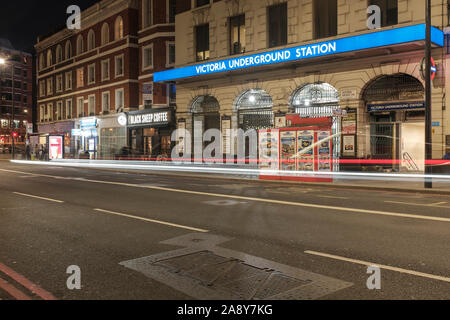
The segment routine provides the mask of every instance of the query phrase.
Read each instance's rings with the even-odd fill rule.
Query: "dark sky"
[[[30,53],[36,41],[38,35],[45,34],[51,31],[56,27],[65,24],[69,15],[66,14],[67,7],[71,5],[78,5],[83,10],[100,1],[98,0],[43,0],[39,1],[23,0],[1,0],[0,7],[0,38],[6,38],[10,40],[13,46],[17,49],[25,51]]]

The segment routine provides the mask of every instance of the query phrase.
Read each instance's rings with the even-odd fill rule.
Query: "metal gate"
[[[371,154],[374,159],[393,159],[393,151],[394,143],[393,145],[394,135],[394,128],[393,124],[371,124]]]

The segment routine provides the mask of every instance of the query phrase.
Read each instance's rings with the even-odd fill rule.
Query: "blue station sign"
[[[290,62],[312,58],[368,49],[417,41],[425,40],[426,30],[425,24],[421,24],[394,29],[380,31],[313,44],[273,51],[268,51],[256,54],[229,59],[215,61],[154,73],[154,82],[172,81],[179,79],[211,74],[280,63],[285,62]],[[436,28],[432,27],[432,42],[436,45],[443,46],[444,42],[444,35],[442,31]]]
[[[400,103],[378,104],[368,104],[367,109],[368,107],[368,112],[385,111],[406,110],[424,109],[425,107],[425,103],[423,102],[415,102],[409,103],[405,102],[407,103]]]

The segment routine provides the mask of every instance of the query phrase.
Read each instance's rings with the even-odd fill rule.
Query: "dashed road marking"
[[[447,282],[450,282],[450,278],[448,277],[440,276],[416,271],[400,268],[369,262],[361,260],[353,259],[348,258],[314,251],[305,251],[306,255],[307,254],[318,256],[331,259],[343,261],[366,266],[376,266],[382,269],[393,271],[420,277],[436,280]]]
[[[28,197],[43,200],[58,203],[64,203],[64,201],[52,199],[51,198],[47,198],[34,195],[26,194],[17,192],[13,192],[14,194],[26,197]]]
[[[181,225],[167,222],[151,219],[141,217],[122,213],[120,213],[112,211],[100,209],[94,209],[94,211],[95,211],[107,214],[119,216],[133,219],[152,223],[164,225],[187,230],[196,232],[207,233],[210,231],[202,229]]]

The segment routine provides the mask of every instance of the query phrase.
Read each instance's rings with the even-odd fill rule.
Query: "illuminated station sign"
[[[154,82],[172,81],[179,79],[231,71],[260,66],[275,64],[285,62],[292,62],[312,58],[362,50],[425,40],[426,30],[425,24],[422,24],[375,32],[323,42],[279,50],[265,52],[246,56],[183,67],[161,72],[154,73]],[[442,31],[436,28],[432,27],[431,36],[432,43],[439,46],[443,46],[444,40],[444,35]]]

